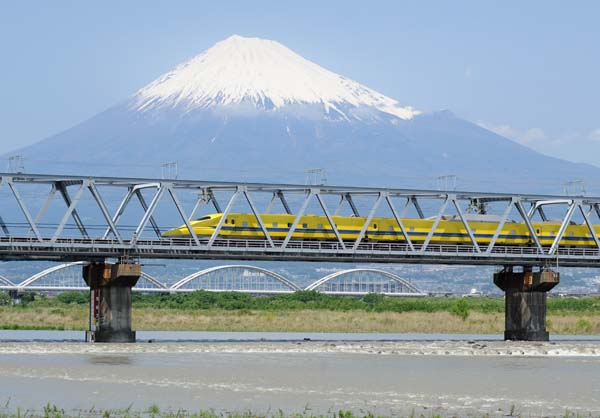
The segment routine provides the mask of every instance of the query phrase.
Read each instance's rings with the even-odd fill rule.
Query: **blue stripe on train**
[[[261,227],[222,226],[222,229],[230,231],[244,231],[261,232]],[[304,233],[327,233],[334,234],[331,230],[323,228],[296,228],[295,232]],[[468,233],[436,233],[432,236],[451,238],[469,238]],[[366,235],[390,235],[404,237],[400,231],[368,231]],[[593,241],[593,237],[567,236],[563,236],[562,240],[571,241]],[[530,235],[523,235],[501,234],[498,239],[528,239]],[[287,232],[289,228],[283,228],[267,227],[267,232]],[[427,236],[428,232],[423,232],[409,231],[408,236]],[[494,234],[488,234],[474,233],[475,238],[492,238]],[[337,230],[342,234],[356,234],[358,230]],[[549,239],[553,240],[556,236],[538,236],[539,239]],[[217,227],[212,226],[213,230]]]

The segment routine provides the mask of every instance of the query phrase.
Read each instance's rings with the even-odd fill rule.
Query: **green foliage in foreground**
[[[479,297],[467,298],[437,297],[389,297],[378,294],[367,294],[361,298],[346,296],[335,296],[323,294],[316,291],[299,291],[292,294],[259,296],[235,292],[222,292],[218,293],[199,290],[194,292],[175,294],[133,294],[133,308],[152,308],[182,310],[208,310],[212,309],[246,311],[320,310],[382,312],[449,312],[465,320],[471,312],[504,313],[504,298]],[[600,314],[600,297],[588,297],[584,298],[548,298],[548,312],[552,314]],[[31,294],[18,305],[14,305],[14,309],[25,309],[44,306],[57,307],[68,305],[83,305],[89,303],[89,292],[65,292],[53,298]],[[0,302],[7,298],[0,291]]]

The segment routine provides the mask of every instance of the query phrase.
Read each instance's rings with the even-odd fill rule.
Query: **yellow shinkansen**
[[[239,213],[228,215],[219,232],[219,237],[226,238],[263,239],[264,235],[254,215]],[[326,217],[317,215],[304,215],[300,220],[291,238],[297,240],[310,240],[335,241],[336,237]],[[435,230],[430,242],[437,244],[472,244],[468,233],[461,220],[456,216],[443,216]],[[364,241],[388,242],[406,242],[395,218],[373,218],[370,223],[363,238]],[[495,233],[500,221],[498,217],[491,215],[467,215],[467,220],[478,244],[489,244]],[[510,220],[505,223],[495,245],[531,245],[533,241],[525,223]],[[296,216],[287,214],[261,214],[261,219],[272,239],[284,239],[291,228]],[[559,246],[589,247],[595,246],[595,241],[586,225],[571,224],[567,227]],[[366,221],[366,217],[333,216],[332,219],[344,241],[355,241]],[[435,221],[431,218],[426,219],[404,218],[402,222],[409,237],[413,243],[424,242]],[[560,227],[560,222],[535,222],[532,225],[542,246],[552,246]],[[190,223],[197,236],[211,236],[222,218],[222,213],[208,215]],[[163,237],[189,237],[190,234],[185,224],[163,233]],[[594,226],[596,235],[600,235],[600,226]]]

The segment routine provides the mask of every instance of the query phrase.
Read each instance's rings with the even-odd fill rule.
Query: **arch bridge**
[[[188,275],[169,286],[143,272],[136,286],[131,290],[141,292],[184,293],[199,290],[218,292],[232,291],[254,294],[282,294],[305,290],[313,290],[332,295],[353,295],[358,296],[370,293],[379,293],[392,296],[422,296],[427,295],[406,280],[388,271],[369,268],[359,268],[337,271],[310,284],[304,289],[280,274],[260,267],[249,265],[223,265],[203,269]],[[18,284],[0,276],[0,289],[22,292],[31,291],[46,291],[50,292],[71,291],[89,291],[81,276],[81,268],[86,262],[72,262],[53,266],[37,273]]]

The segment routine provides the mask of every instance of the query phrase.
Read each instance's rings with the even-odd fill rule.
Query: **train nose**
[[[177,236],[181,235],[179,228],[173,228],[161,234],[162,237],[170,237]]]

